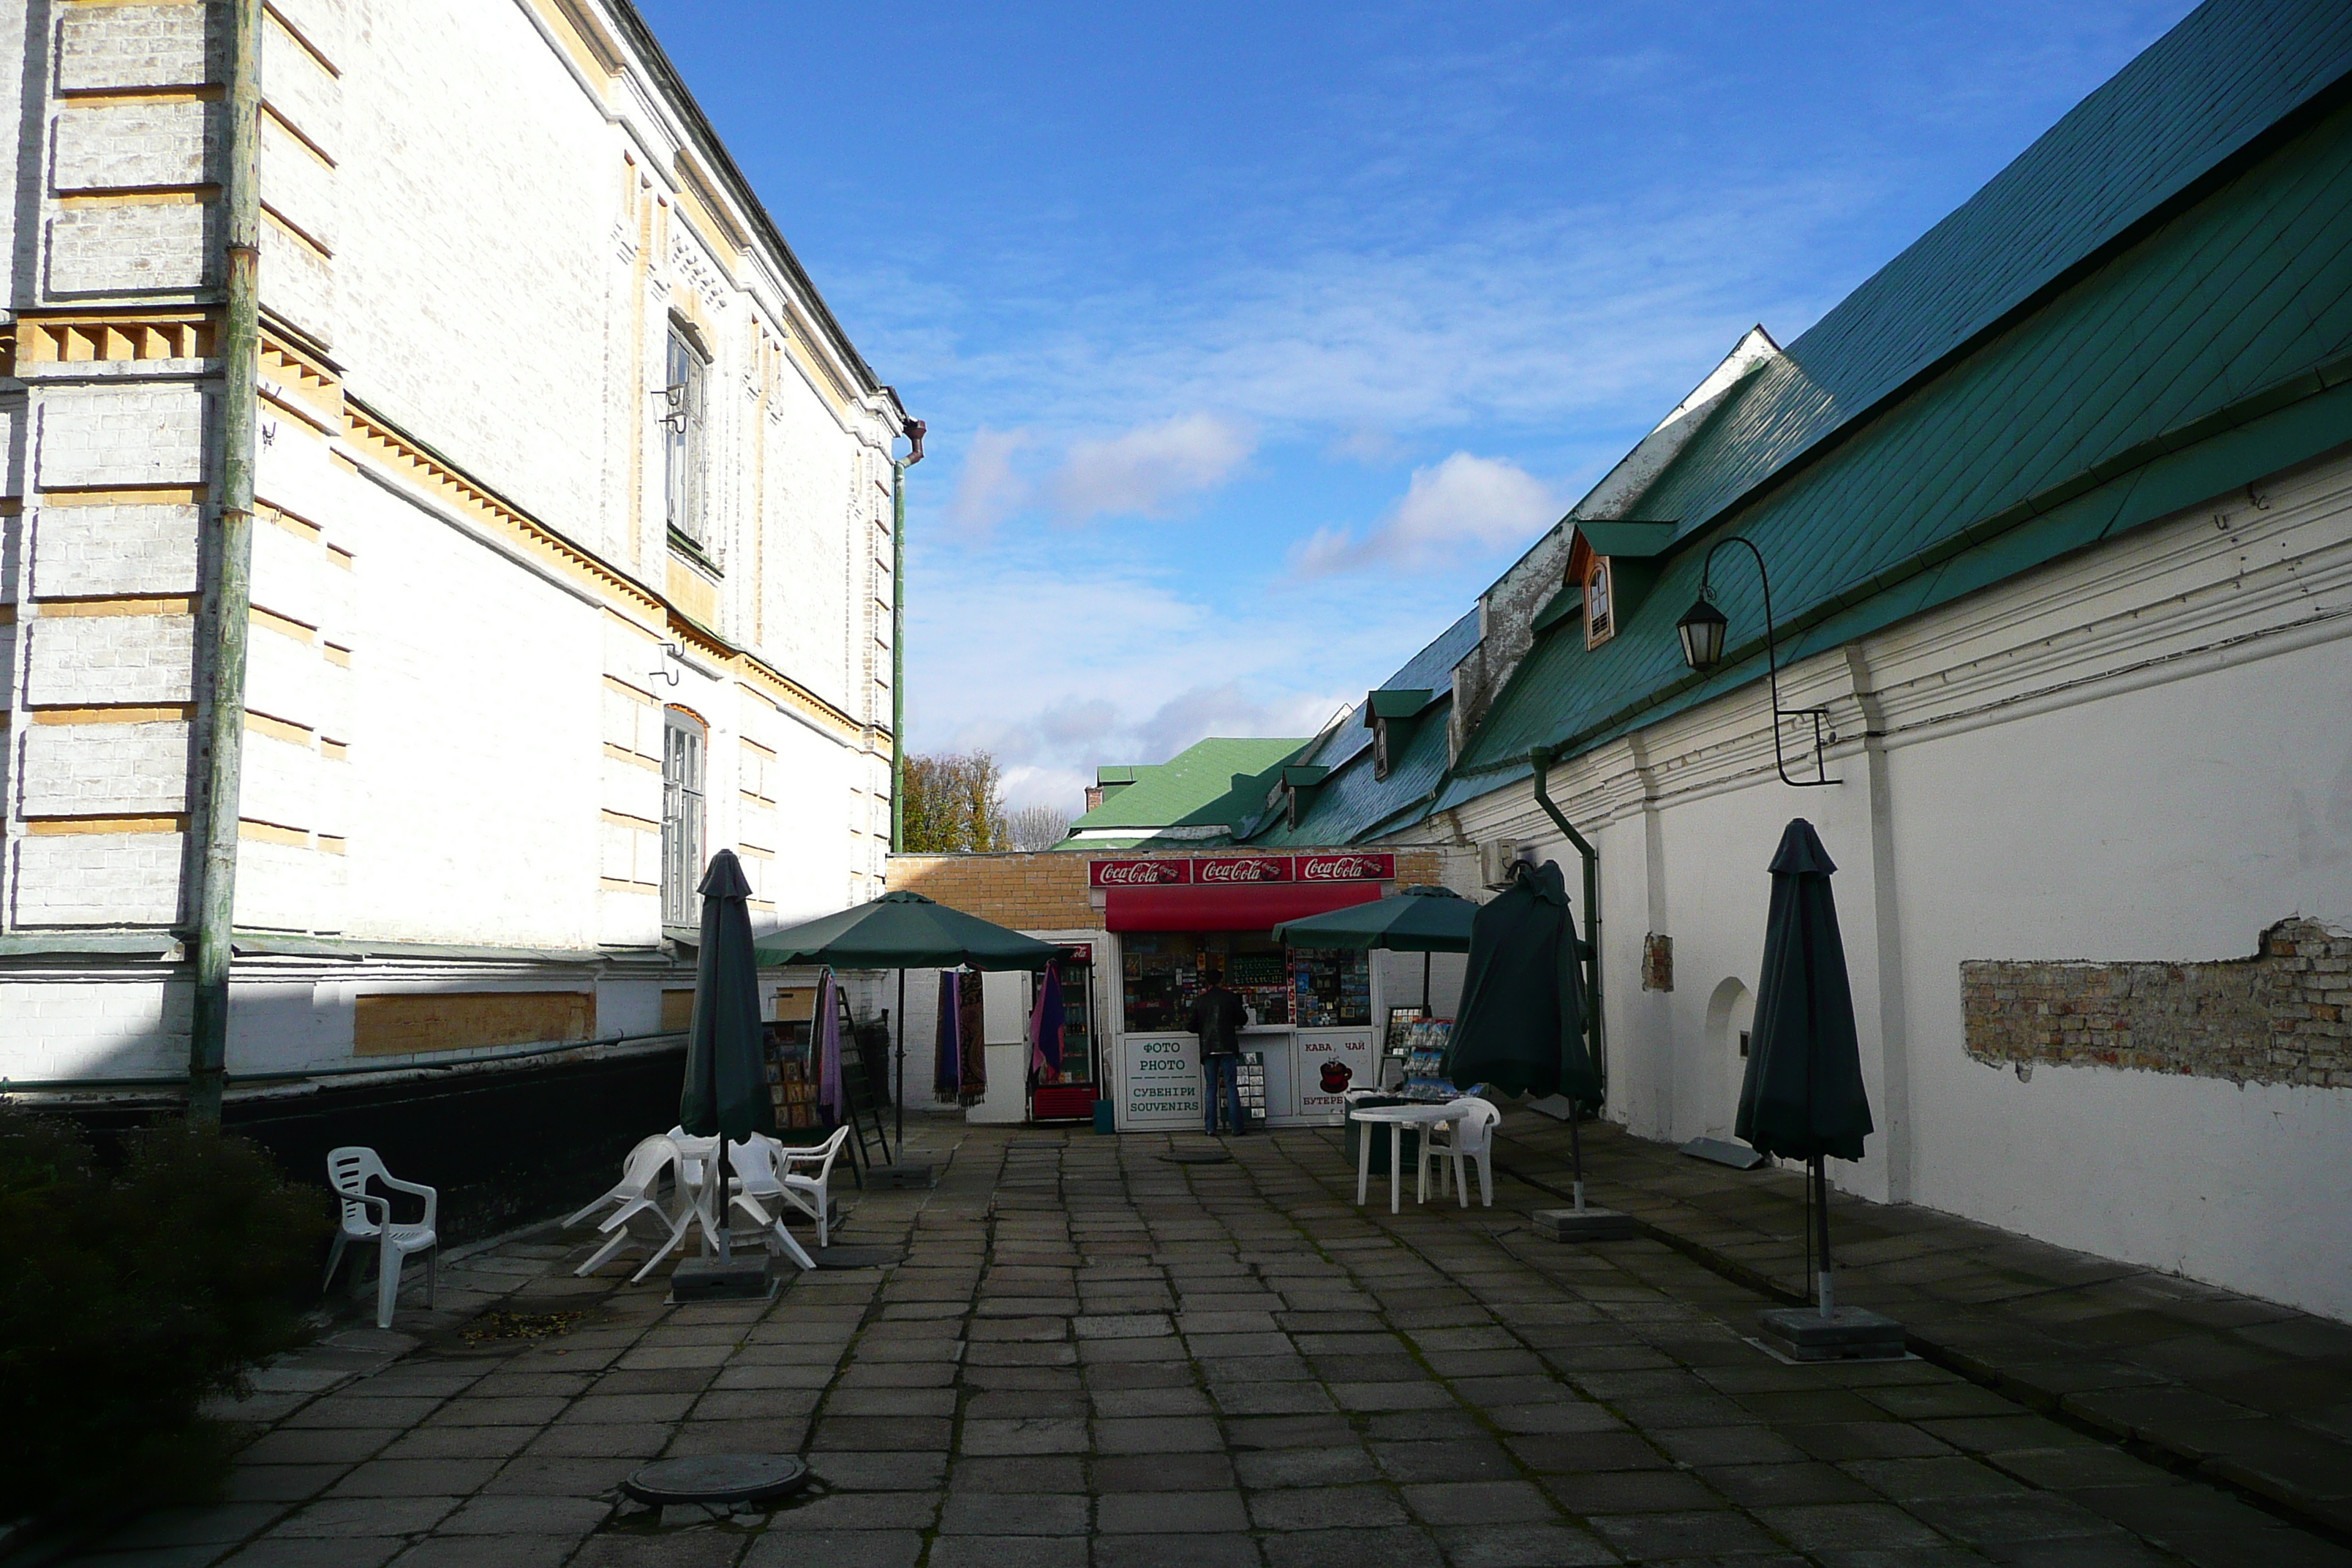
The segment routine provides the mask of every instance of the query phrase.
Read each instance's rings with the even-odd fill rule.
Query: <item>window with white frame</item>
[[[705,482],[708,361],[682,326],[673,322],[668,335],[663,432],[667,512],[668,527],[698,550],[708,549],[705,510]]]
[[[665,710],[665,742],[663,754],[662,900],[664,924],[696,925],[700,918],[697,893],[704,856],[706,730],[698,719],[682,709]]]

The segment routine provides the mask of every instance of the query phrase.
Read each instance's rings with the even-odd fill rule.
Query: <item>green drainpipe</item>
[[[893,458],[893,498],[892,707],[892,805],[890,847],[894,854],[904,850],[904,781],[905,773],[903,655],[905,568],[905,474],[909,461]]]
[[[1536,801],[1573,846],[1581,858],[1584,911],[1586,919],[1588,1016],[1589,1047],[1605,1094],[1609,1076],[1605,1054],[1601,955],[1602,924],[1599,894],[1599,858],[1597,850],[1570,823],[1549,796],[1547,786],[1550,757],[1543,748],[1532,749],[1528,759],[1533,773],[1533,791]]]
[[[199,1125],[219,1125],[224,1088],[239,821],[250,585],[257,389],[259,218],[257,164],[261,0],[232,0],[224,17],[229,29],[226,158],[223,184],[226,226],[225,320],[215,348],[223,366],[217,488],[205,584],[202,627],[209,645],[197,649],[195,675],[201,689],[203,794],[190,820],[195,885],[190,895],[195,924],[194,998],[189,1065],[189,1119]]]

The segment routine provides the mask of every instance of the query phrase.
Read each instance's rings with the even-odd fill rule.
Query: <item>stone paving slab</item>
[[[139,1519],[76,1560],[76,1568],[1491,1568],[1629,1562],[1856,1568],[1955,1564],[2345,1564],[2352,1552],[1932,1362],[1787,1366],[1746,1340],[1769,1291],[1653,1237],[1587,1247],[1549,1241],[1523,1217],[1553,1196],[1501,1170],[1496,1208],[1357,1206],[1336,1136],[1304,1132],[1247,1139],[1223,1165],[1172,1165],[1155,1157],[1202,1139],[988,1128],[924,1118],[914,1143],[942,1173],[932,1190],[862,1194],[844,1242],[906,1247],[900,1267],[794,1277],[773,1303],[667,1307],[660,1279],[632,1287],[627,1257],[584,1282],[567,1274],[590,1237],[524,1237],[450,1267],[439,1313],[404,1306],[399,1337],[352,1330],[280,1364],[232,1415],[253,1425],[228,1503]],[[727,1517],[621,1508],[618,1481],[656,1455],[806,1448],[817,1484],[775,1511]],[[1774,1189],[1728,1173],[1713,1184],[1644,1154],[1596,1135],[1611,1198],[1653,1225],[1686,1212],[1771,1260]],[[488,1308],[584,1313],[572,1331],[535,1342],[467,1340],[463,1327]],[[2123,1273],[2072,1265],[2065,1289],[2113,1291],[2093,1315],[2168,1318]],[[1881,1218],[1888,1265],[1983,1246]],[[2234,1426],[2303,1421],[2322,1401],[2231,1416],[2233,1463],[2253,1459]],[[1513,1121],[1504,1163],[1545,1181],[1547,1149]],[[2200,1333],[2294,1326],[2279,1315],[2217,1313],[2201,1299]],[[2138,1382],[2101,1383],[2102,1393],[2189,1386],[2128,1357]]]
[[[1915,1350],[2029,1410],[2055,1415],[2265,1500],[2281,1510],[2337,1533],[2352,1535],[2352,1326],[2133,1265],[2064,1249],[1916,1205],[1885,1205],[1834,1193],[1831,1200],[1841,1303],[1865,1306],[1901,1321]],[[1649,1232],[1733,1278],[1793,1300],[1805,1294],[1801,1179],[1795,1169],[1740,1173],[1690,1159],[1605,1123],[1582,1128],[1589,1200],[1623,1209]],[[1521,1184],[1565,1190],[1572,1166],[1566,1126],[1523,1110],[1506,1113],[1494,1158]],[[1942,1435],[1958,1444],[1969,1431],[1957,1426]]]

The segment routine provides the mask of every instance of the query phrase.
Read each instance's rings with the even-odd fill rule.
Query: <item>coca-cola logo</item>
[[[1225,884],[1274,882],[1290,880],[1291,866],[1287,857],[1253,857],[1247,858],[1205,859],[1196,863],[1198,878],[1203,883]]]
[[[1158,886],[1189,882],[1190,863],[1179,860],[1123,860],[1092,862],[1090,868],[1092,885],[1098,887]]]
[[[1298,858],[1298,876],[1301,880],[1386,880],[1393,876],[1393,857],[1386,855],[1328,855]]]

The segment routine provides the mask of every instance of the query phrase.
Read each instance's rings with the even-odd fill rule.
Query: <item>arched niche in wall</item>
[[[1696,1077],[1703,1096],[1702,1110],[1707,1134],[1729,1139],[1736,1117],[1738,1097],[1744,1079],[1754,1005],[1753,992],[1738,977],[1725,977],[1713,988],[1707,1008],[1704,1060]]]

